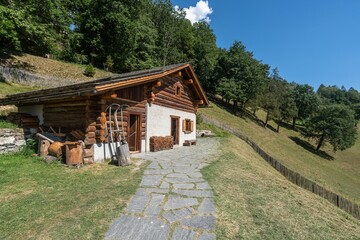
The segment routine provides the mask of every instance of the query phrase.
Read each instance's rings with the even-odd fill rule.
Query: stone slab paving
[[[215,155],[219,146],[219,141],[215,138],[207,138],[205,139],[198,139],[197,146],[185,147],[175,147],[174,149],[160,152],[135,154],[133,157],[140,158],[151,161],[144,173],[140,186],[136,193],[129,202],[124,214],[115,220],[111,225],[104,239],[143,240],[215,240],[216,211],[211,188],[201,174],[200,169],[207,165]]]

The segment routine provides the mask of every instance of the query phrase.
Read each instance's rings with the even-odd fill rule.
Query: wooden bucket
[[[83,150],[82,145],[78,142],[67,142],[65,143],[66,159],[66,164],[69,165],[77,165],[82,164],[83,158]]]

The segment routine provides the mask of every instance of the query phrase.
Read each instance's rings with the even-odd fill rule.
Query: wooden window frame
[[[183,131],[185,134],[189,134],[193,132],[194,130],[194,121],[190,119],[185,118],[184,120],[183,118]]]
[[[181,97],[182,93],[181,84],[177,83],[179,84],[175,84],[174,88],[174,92],[175,96],[180,97]]]

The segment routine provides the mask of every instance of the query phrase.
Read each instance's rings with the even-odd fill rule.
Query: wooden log
[[[50,143],[54,143],[54,141],[47,137],[39,133],[38,133],[35,135],[41,139],[49,141]]]
[[[49,154],[58,158],[61,157],[62,153],[62,150],[63,144],[59,142],[55,142],[51,143],[51,144],[48,149]]]
[[[96,125],[90,125],[86,128],[85,132],[95,132],[96,130]]]
[[[39,139],[38,150],[38,154],[40,157],[47,156],[49,152],[48,151],[49,148],[51,143],[50,142],[49,140],[43,140]]]
[[[95,138],[95,132],[90,132],[86,133],[85,137],[88,138]]]
[[[86,149],[85,147],[84,152],[84,157],[93,157],[93,149]]]
[[[84,143],[87,145],[92,145],[97,143],[96,139],[94,138],[85,138]]]

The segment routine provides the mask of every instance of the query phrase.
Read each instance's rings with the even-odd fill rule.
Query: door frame
[[[173,123],[173,119],[177,120],[176,121],[176,131],[177,129],[176,139],[174,139],[174,145],[179,145],[180,143],[180,116],[178,116],[170,115],[170,136],[173,136],[171,135],[172,133]]]
[[[141,148],[142,134],[142,113],[136,112],[130,112],[130,110],[127,114],[127,141],[129,145],[129,139],[131,128],[130,124],[131,122],[131,115],[133,115],[137,116],[138,120],[137,126],[138,130],[139,130],[137,134],[138,140],[135,144],[136,144],[135,146],[136,152],[141,152]]]

